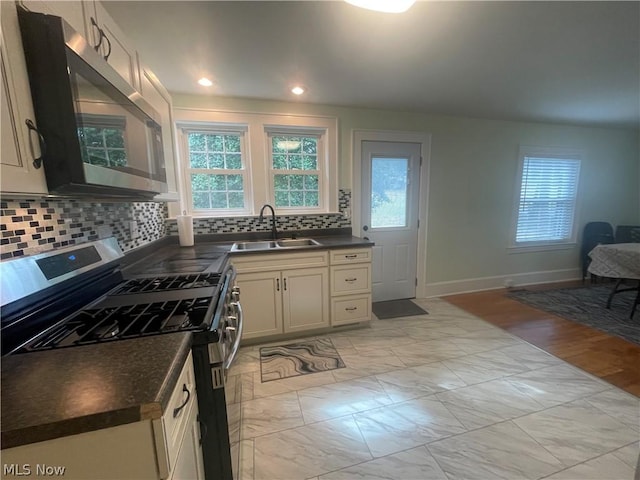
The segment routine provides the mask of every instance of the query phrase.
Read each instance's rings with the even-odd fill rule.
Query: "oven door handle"
[[[229,369],[235,358],[237,353],[242,335],[243,329],[243,315],[242,308],[240,302],[234,302],[233,304],[237,310],[237,320],[238,320],[236,332],[237,333],[236,338],[233,345],[230,353],[224,361],[223,367],[225,371]]]

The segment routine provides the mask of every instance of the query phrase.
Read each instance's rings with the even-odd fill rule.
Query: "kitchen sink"
[[[283,239],[275,241],[256,241],[238,242],[234,243],[231,249],[232,252],[239,251],[255,251],[277,249],[283,249],[308,246],[315,246],[320,244],[316,240],[308,238],[301,238],[299,239]]]
[[[282,248],[291,247],[310,246],[317,245],[320,243],[313,239],[307,238],[301,238],[299,239],[283,239],[277,241],[278,246]]]
[[[237,242],[233,244],[231,251],[259,250],[265,250],[279,247],[274,241],[249,241],[247,242]]]

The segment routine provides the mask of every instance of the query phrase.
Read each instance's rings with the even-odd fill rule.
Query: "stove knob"
[[[229,337],[233,340],[234,339],[236,338],[236,327],[232,326],[226,326],[225,329],[225,339]]]

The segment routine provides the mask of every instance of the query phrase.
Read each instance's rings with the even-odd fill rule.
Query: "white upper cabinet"
[[[1,117],[0,121],[1,139],[0,163],[1,167],[0,182],[0,191],[5,193],[40,194],[48,193],[43,167],[36,168],[33,160],[41,156],[38,134],[30,130],[25,123],[29,120],[35,124],[35,118],[17,16],[16,5],[12,2],[0,1],[0,11],[1,27],[0,38],[1,68],[1,97],[0,101]]]
[[[48,194],[44,171],[46,165],[36,168],[32,160],[41,156],[38,133],[28,128],[25,122],[29,120],[36,124],[17,15],[16,4],[30,11],[60,16],[85,38],[90,45],[98,51],[115,70],[157,110],[161,117],[165,165],[169,193],[158,196],[157,200],[178,200],[175,160],[175,140],[171,97],[154,74],[140,61],[136,50],[100,2],[92,0],[21,0],[17,2],[0,0],[2,32],[1,57],[2,70],[1,125],[2,129],[0,191],[4,193],[29,194]]]
[[[89,14],[89,20],[93,37],[92,45],[99,45],[99,52],[118,73],[136,90],[140,91],[140,79],[139,75],[137,54],[131,43],[100,2],[85,2],[85,7]]]
[[[141,64],[139,65],[140,76],[140,92],[143,97],[161,116],[164,157],[168,188],[168,192],[162,195],[162,199],[169,200],[178,200],[177,185],[175,158],[175,129],[173,120],[172,105],[171,98],[168,92],[149,68]]]
[[[58,16],[64,18],[66,22],[70,24],[74,30],[81,34],[84,38],[89,39],[90,34],[87,13],[85,10],[90,4],[79,0],[64,0],[54,1],[32,0],[21,0],[16,3],[23,6],[29,11],[48,14]]]

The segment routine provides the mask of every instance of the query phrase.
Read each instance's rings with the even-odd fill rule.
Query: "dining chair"
[[[615,232],[615,243],[640,243],[640,226],[624,225],[617,225]]]

